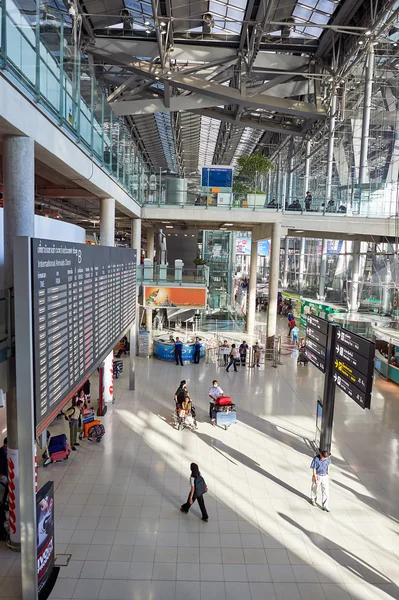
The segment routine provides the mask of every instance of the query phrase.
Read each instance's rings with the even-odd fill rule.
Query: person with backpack
[[[189,510],[193,503],[197,500],[201,511],[203,521],[208,522],[208,514],[205,505],[204,499],[204,495],[208,490],[205,481],[200,472],[197,463],[191,463],[190,467],[191,471],[190,480],[190,491],[188,497],[187,502],[181,506],[180,511],[188,515]]]
[[[174,398],[176,406],[176,410],[178,410],[181,408],[182,404],[186,397],[187,391],[187,387],[186,380],[182,380],[179,385],[175,393]]]

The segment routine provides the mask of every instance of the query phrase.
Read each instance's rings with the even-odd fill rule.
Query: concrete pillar
[[[147,246],[147,250],[146,257],[147,258],[151,259],[153,262],[154,258],[154,242],[155,238],[154,229],[149,227],[146,231]]]
[[[102,246],[107,246],[114,247],[115,239],[115,199],[111,198],[105,198],[100,200],[100,242]],[[102,393],[103,401],[106,405],[112,403],[113,399],[113,351],[111,351],[100,367],[103,368],[103,388]]]
[[[391,290],[394,286],[392,280],[391,268],[390,267],[389,259],[388,257],[387,268],[385,278],[385,282],[383,283],[382,290],[382,311],[384,315],[389,315],[391,311]]]
[[[146,258],[152,261],[154,260],[154,229],[148,227],[146,237],[147,235],[147,247]],[[149,337],[150,355],[152,351],[152,330],[153,314],[153,310],[145,308],[145,316],[146,330],[150,332]]]
[[[284,263],[284,267],[283,278],[282,287],[287,289],[288,285],[288,279],[289,259],[289,239],[290,239],[287,235],[285,238],[285,244]]]
[[[352,278],[351,282],[350,291],[349,310],[352,312],[357,312],[358,308],[358,297],[359,285],[360,263],[360,258],[361,242],[357,240],[353,242],[352,261]]]
[[[250,273],[248,289],[247,308],[247,313],[246,332],[250,335],[254,335],[255,324],[256,302],[256,294],[257,272],[258,244],[258,242],[253,240],[254,236],[252,231],[251,252]]]
[[[328,243],[326,239],[322,239],[322,250],[320,268],[319,290],[319,294],[318,296],[319,300],[325,300],[326,295],[325,292],[326,277],[327,265],[327,251]]]
[[[300,294],[303,292],[305,273],[305,256],[306,242],[306,238],[301,238],[300,248],[299,265],[298,287],[298,291]]]
[[[129,390],[135,390],[135,358],[137,354],[137,342],[138,338],[139,316],[138,291],[138,286],[136,286],[136,310],[135,312],[136,316],[135,321],[129,331],[130,352],[129,359]],[[131,219],[131,247],[137,251],[136,257],[137,259],[137,269],[139,269],[141,260],[141,219]]]
[[[8,317],[12,319],[13,311],[9,316],[11,290],[14,286],[14,247],[17,236],[34,236],[34,191],[35,187],[34,166],[34,141],[30,138],[19,136],[5,136],[3,143],[3,174],[4,196],[4,285],[6,296],[6,323],[8,323]],[[8,456],[18,466],[18,434],[17,401],[15,382],[16,373],[15,362],[15,357],[10,356],[6,363],[8,390],[6,396],[6,408],[8,447]],[[18,468],[16,468],[14,481],[16,506],[14,513],[10,512],[10,534],[11,544],[15,549],[19,549],[21,540],[19,504],[19,489]],[[8,332],[9,338],[9,346],[11,351],[11,332]]]
[[[372,97],[374,70],[374,47],[372,43],[370,43],[368,49],[364,95],[362,126],[360,154],[359,177],[359,198],[361,201],[362,189],[363,185],[368,182],[368,157],[369,135]]]
[[[274,223],[272,227],[271,252],[269,267],[269,301],[267,319],[267,347],[272,348],[274,344],[274,340],[276,335],[277,315],[278,293],[278,284],[280,255],[280,232],[281,228],[280,223]]]

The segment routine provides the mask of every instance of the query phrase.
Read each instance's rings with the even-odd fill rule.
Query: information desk
[[[171,361],[175,361],[174,349],[174,345],[168,338],[160,337],[154,340],[153,345],[153,355],[160,360]],[[183,343],[182,358],[183,362],[188,363],[194,361],[194,349],[195,341]],[[205,342],[201,342],[200,357],[201,358],[205,357],[206,346]]]
[[[393,382],[399,385],[399,330],[396,329],[397,323],[391,323],[390,327],[373,327],[373,333],[376,345],[375,362],[374,360],[375,370],[388,380]],[[396,359],[396,366],[392,364],[388,364],[388,357]]]

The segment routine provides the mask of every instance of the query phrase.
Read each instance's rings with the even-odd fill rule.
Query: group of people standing
[[[247,357],[249,350],[249,346],[245,339],[238,347],[234,342],[230,346],[227,340],[224,340],[220,347],[220,353],[223,358],[224,366],[226,367],[226,371],[229,372],[229,369],[233,366],[235,372],[238,372],[237,365],[246,366]],[[252,346],[253,356],[253,366],[260,367],[260,357],[262,348],[259,341],[258,341]]]

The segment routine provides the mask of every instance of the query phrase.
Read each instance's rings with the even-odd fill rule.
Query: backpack
[[[207,487],[205,481],[201,475],[199,475],[195,480],[195,493],[196,497],[200,497],[201,496],[205,493],[207,492]]]

